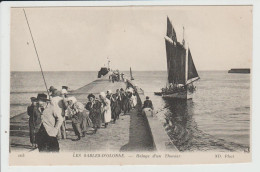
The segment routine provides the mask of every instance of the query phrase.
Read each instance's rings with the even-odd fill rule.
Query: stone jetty
[[[174,145],[172,144],[165,131],[161,122],[155,117],[141,115],[141,108],[145,96],[143,90],[140,88],[134,87],[138,93],[138,106],[125,115],[120,115],[120,117],[115,124],[109,124],[107,128],[102,128],[98,130],[96,134],[89,134],[87,135],[79,141],[73,141],[76,137],[73,131],[70,120],[67,121],[67,139],[63,139],[59,140],[61,152],[80,151],[116,151],[114,152],[123,151],[178,151]],[[28,114],[25,112],[10,119],[10,151],[19,151],[28,152],[37,150],[31,148],[29,140]],[[70,94],[76,97],[80,102],[85,103],[87,102],[87,95],[91,93],[98,95],[100,92],[110,90],[113,92],[121,88],[125,89],[127,85],[135,85],[129,80],[112,83],[109,79],[107,75],[71,92]]]

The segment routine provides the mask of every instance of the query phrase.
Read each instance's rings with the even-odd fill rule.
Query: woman
[[[102,104],[102,109],[101,107],[102,111],[101,109],[103,116],[103,122],[105,123],[105,127],[106,129],[108,124],[111,120],[111,113],[110,100],[106,98],[106,94],[103,92],[101,92],[99,96]]]
[[[131,99],[131,107],[134,108],[135,108],[135,107],[137,104],[137,98],[135,93],[133,93]]]
[[[85,107],[89,112],[89,116],[93,124],[93,128],[95,129],[95,132],[100,128],[102,123],[101,114],[101,102],[98,100],[96,100],[95,95],[91,94],[89,94],[88,97],[89,101],[86,105]]]
[[[75,133],[78,138],[74,141],[77,141],[81,139],[81,133],[84,138],[86,133],[88,129],[88,128],[92,127],[92,123],[89,117],[89,115],[84,108],[84,106],[82,103],[78,102],[77,101],[75,97],[69,97],[68,99],[67,97],[68,105],[68,111],[70,116],[72,120],[72,126]]]

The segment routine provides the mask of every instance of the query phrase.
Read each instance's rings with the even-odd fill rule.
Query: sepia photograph
[[[65,165],[70,161],[70,165],[143,164],[171,164],[251,162],[251,74],[253,50],[253,7],[244,5],[236,6],[170,6],[89,6],[73,7],[49,6],[27,7],[11,7],[10,12],[10,90],[9,165]],[[56,161],[47,157],[57,157]]]

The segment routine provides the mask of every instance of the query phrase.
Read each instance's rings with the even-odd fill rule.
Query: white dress
[[[105,100],[105,104],[107,104],[103,106],[104,114],[104,122],[107,123],[111,121],[111,111],[110,100],[106,98]]]
[[[137,104],[137,97],[133,95],[132,96],[133,106],[135,107]]]

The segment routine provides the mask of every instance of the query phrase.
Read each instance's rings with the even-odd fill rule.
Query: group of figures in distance
[[[164,98],[171,99],[192,99],[192,94],[196,88],[193,84],[193,82],[201,78],[199,78],[196,68],[193,61],[190,49],[185,45],[184,35],[182,43],[178,42],[175,30],[169,18],[167,16],[167,32],[165,38],[166,50],[167,64],[168,82],[165,88],[162,88],[162,93],[154,93],[160,95]],[[184,33],[184,27],[183,30]]]

